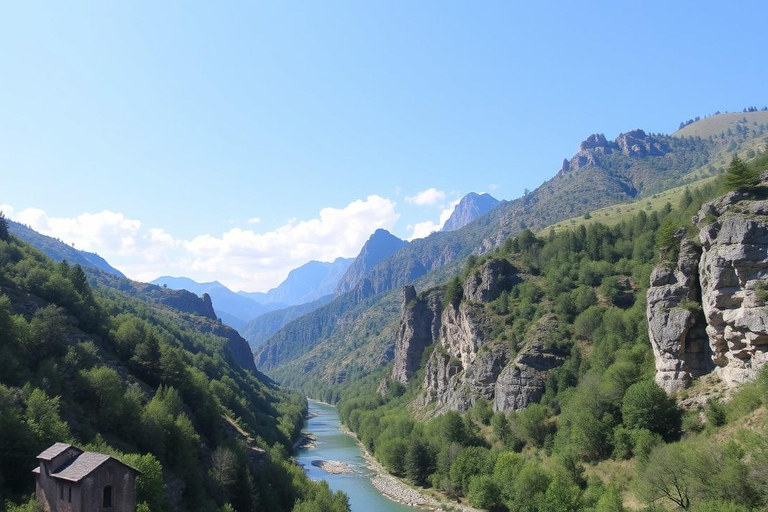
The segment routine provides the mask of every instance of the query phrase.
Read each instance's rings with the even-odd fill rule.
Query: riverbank
[[[360,441],[355,434],[340,423],[340,430],[355,439],[368,466],[376,474],[372,479],[372,484],[377,490],[393,501],[410,506],[422,508],[429,510],[457,510],[463,512],[483,512],[466,504],[450,501],[444,496],[445,502],[441,501],[422,490],[418,489],[401,479],[391,474],[384,466],[380,464]]]
[[[311,449],[315,448],[315,443],[317,440],[316,436],[310,433],[300,432],[299,437],[293,444],[293,448],[294,452],[299,449]]]

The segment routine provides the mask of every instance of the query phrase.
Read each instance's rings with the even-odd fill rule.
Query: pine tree
[[[759,173],[749,168],[747,164],[737,156],[734,156],[729,166],[725,176],[725,184],[729,189],[741,191],[747,191],[755,189],[759,184]]]
[[[0,210],[0,240],[8,241],[9,237],[9,228],[7,220],[3,212]]]

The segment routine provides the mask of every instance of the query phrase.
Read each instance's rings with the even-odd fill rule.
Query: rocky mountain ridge
[[[560,220],[594,209],[634,198],[641,194],[675,185],[689,172],[706,164],[710,153],[721,144],[701,139],[683,139],[651,135],[635,130],[610,143],[596,136],[594,142],[585,141],[582,156],[591,154],[591,162],[560,173],[526,196],[500,205],[457,231],[432,233],[429,237],[412,241],[358,278],[356,286],[345,286],[352,298],[339,295],[334,301],[288,324],[256,350],[257,363],[279,379],[290,378],[294,386],[313,378],[337,383],[339,374],[348,371],[339,367],[357,365],[356,353],[382,353],[386,356],[393,354],[392,339],[385,348],[381,335],[368,336],[371,347],[365,352],[361,346],[360,333],[381,332],[397,329],[397,298],[391,291],[412,283],[435,283],[456,272],[464,259],[472,253],[483,254],[492,250],[527,227],[535,231]],[[370,314],[372,306],[377,314]],[[382,323],[385,310],[386,324]],[[276,347],[286,344],[294,347]]]
[[[479,194],[472,192],[463,197],[455,207],[451,215],[442,227],[441,231],[454,231],[463,227],[498,206],[501,202],[489,194],[485,193]]]
[[[338,283],[335,290],[335,295],[338,296],[356,289],[365,290],[367,285],[361,282],[364,276],[380,263],[384,260],[404,247],[408,246],[408,242],[400,239],[384,229],[377,229],[369,238],[366,242],[358,255]]]
[[[704,205],[693,219],[696,230],[696,241],[688,239],[682,230],[676,233],[680,241],[676,261],[660,263],[653,271],[647,297],[647,312],[650,336],[656,360],[656,382],[670,394],[687,387],[695,378],[714,371],[727,385],[740,383],[755,377],[758,370],[768,362],[768,302],[768,199],[754,199],[749,193],[734,191]],[[768,185],[768,173],[761,176],[763,186]]]

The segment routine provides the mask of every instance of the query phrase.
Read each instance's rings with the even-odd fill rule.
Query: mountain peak
[[[476,218],[490,211],[500,204],[500,201],[487,193],[478,194],[474,192],[470,192],[462,198],[455,208],[453,212],[442,228],[442,231],[454,231],[463,227],[471,222]]]
[[[356,259],[348,269],[343,278],[340,280],[336,289],[336,295],[340,295],[353,289],[364,275],[374,267],[391,255],[409,244],[407,241],[402,240],[383,228],[379,228],[371,235],[364,245]]]

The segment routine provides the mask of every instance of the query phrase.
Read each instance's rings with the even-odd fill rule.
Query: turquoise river
[[[372,484],[373,471],[367,466],[355,438],[343,432],[340,427],[340,421],[335,407],[314,401],[309,401],[309,419],[306,421],[304,431],[314,434],[317,438],[314,448],[304,448],[297,450],[296,461],[302,465],[312,480],[326,480],[331,489],[344,491],[349,497],[352,512],[412,512],[417,509],[391,501],[378,491]],[[330,474],[310,463],[314,460],[328,460],[345,462],[355,470],[352,474]]]

